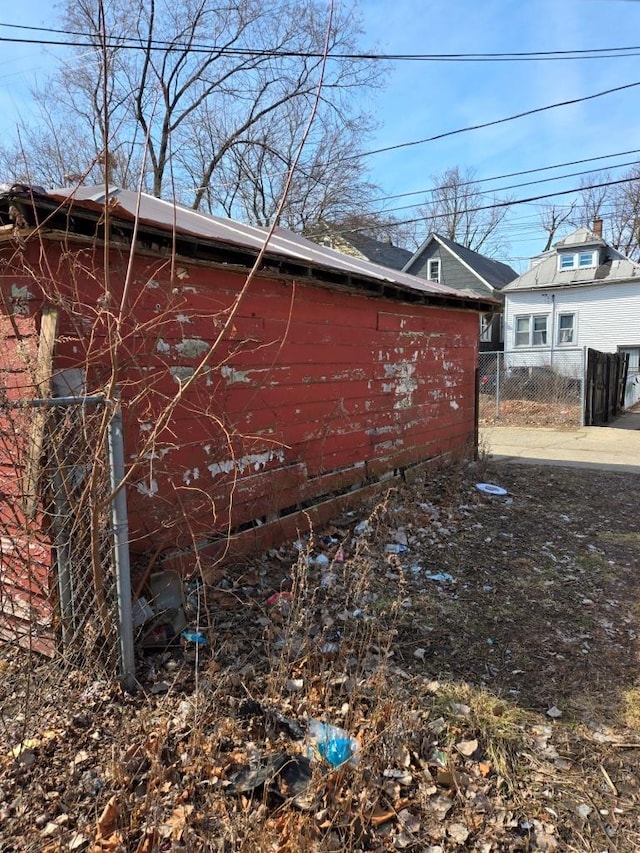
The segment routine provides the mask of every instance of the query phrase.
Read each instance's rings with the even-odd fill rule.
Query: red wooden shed
[[[318,523],[381,483],[442,455],[473,450],[476,424],[475,383],[479,311],[492,310],[491,301],[337,253],[279,228],[275,232],[209,216],[161,200],[123,190],[92,187],[49,192],[16,185],[0,193],[1,377],[5,427],[12,402],[56,394],[120,394],[124,419],[130,540],[132,554],[157,554],[181,560],[185,572],[194,566],[194,556],[259,548],[293,535],[308,513]],[[43,530],[38,510],[24,513],[24,483],[42,451],[33,410],[20,409],[23,425],[4,429],[0,457],[3,496],[0,577],[4,603],[11,600],[20,570],[14,558],[18,528],[42,570],[42,591],[51,557],[50,531]]]

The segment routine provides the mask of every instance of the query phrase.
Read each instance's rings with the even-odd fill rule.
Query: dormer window
[[[587,250],[589,251],[571,252],[563,252],[559,254],[559,270],[569,270],[579,268],[586,268],[598,266],[598,250]]]

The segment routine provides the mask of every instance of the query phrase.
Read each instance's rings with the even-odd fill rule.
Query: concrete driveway
[[[610,425],[601,427],[587,427],[574,430],[558,430],[545,428],[481,427],[479,433],[479,448],[481,453],[488,453],[495,461],[511,461],[526,464],[545,464],[640,473],[640,411],[625,413]]]

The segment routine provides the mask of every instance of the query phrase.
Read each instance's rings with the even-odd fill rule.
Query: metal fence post
[[[499,419],[500,415],[500,379],[501,365],[500,361],[502,353],[498,353],[496,359],[496,419]]]
[[[125,476],[124,465],[124,444],[120,404],[117,400],[108,425],[108,437],[110,472],[112,495],[111,507],[114,547],[114,558],[118,607],[120,659],[124,688],[131,691],[135,689],[136,684],[131,592],[131,583],[129,553],[129,535],[125,487],[122,484]]]

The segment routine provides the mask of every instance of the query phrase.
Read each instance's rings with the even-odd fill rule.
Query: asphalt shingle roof
[[[437,234],[432,235],[468,266],[480,277],[494,288],[500,290],[517,277],[517,273],[509,265],[491,258],[465,247],[450,239]]]

